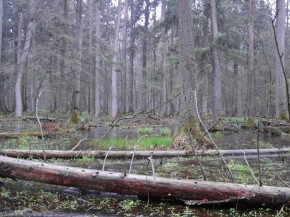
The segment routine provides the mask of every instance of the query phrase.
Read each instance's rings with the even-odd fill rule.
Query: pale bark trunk
[[[95,54],[95,85],[94,83],[95,89],[95,115],[98,116],[101,114],[101,82],[100,77],[101,79],[100,72],[100,55],[101,51],[100,44],[101,35],[100,20],[100,15],[101,17],[100,10],[100,0],[96,0],[95,10],[96,24],[96,31]]]
[[[118,44],[119,34],[121,15],[121,0],[118,0],[118,10],[116,19],[116,23],[114,39],[113,46],[113,54],[114,52],[113,58],[112,77],[112,87],[111,85],[112,91],[112,117],[116,117],[118,114],[118,93],[117,74],[117,65],[119,65],[118,62]]]
[[[141,94],[141,100],[140,104],[141,106],[141,110],[145,112],[147,109],[148,111],[147,104],[147,53],[148,35],[149,17],[150,13],[149,15],[150,2],[149,0],[145,0],[145,4],[144,19],[145,19],[143,35],[142,48],[142,67]]]
[[[122,38],[123,42],[122,51],[122,70],[121,89],[121,98],[120,109],[120,113],[124,114],[126,111],[126,95],[127,85],[126,81],[127,73],[127,44],[128,26],[128,0],[125,0],[124,3],[124,24],[122,32]]]
[[[32,36],[34,27],[34,23],[31,19],[28,24],[26,38],[25,37],[24,47],[25,48],[21,49],[22,35],[23,15],[22,13],[19,14],[18,33],[18,44],[17,65],[17,69],[15,87],[15,116],[17,117],[21,117],[23,113],[22,90],[21,92],[21,89],[22,77],[24,73],[27,59],[29,51],[31,44]],[[33,7],[33,3],[32,6],[30,7]]]
[[[221,73],[219,55],[219,51],[217,45],[214,44],[212,47],[213,59],[213,71],[214,77],[213,92],[214,90],[213,97],[213,118],[214,122],[217,122],[222,112],[222,102],[221,81]],[[214,43],[217,40],[218,36],[217,10],[216,1],[216,0],[211,0],[211,9],[212,31]]]
[[[4,70],[2,68],[2,41],[3,23],[3,0],[0,0],[0,80],[3,82],[0,82],[0,111],[5,112],[6,112],[5,99],[4,87],[4,83],[6,79],[4,74]]]
[[[150,176],[111,172],[64,166],[60,166],[39,162],[35,162],[0,156],[0,177],[7,178],[18,179],[43,183],[81,188],[82,189],[92,189],[100,191],[104,191],[130,195],[136,195],[148,198],[148,197],[166,199],[178,200],[185,201],[186,204],[196,205],[207,204],[215,204],[235,202],[243,203],[244,202],[261,206],[278,206],[289,205],[290,197],[290,189],[284,187],[258,186],[229,183],[194,180],[182,180]]]
[[[249,42],[248,49],[248,115],[251,119],[254,115],[255,111],[255,80],[254,61],[254,14],[255,0],[249,0],[248,5],[249,10],[248,13],[248,44]]]
[[[276,67],[275,71],[276,79],[276,99],[275,103],[276,113],[276,117],[280,116],[282,112],[286,110],[287,103],[286,96],[287,98],[286,91],[286,87],[285,82],[286,82],[283,75],[282,67],[280,62],[280,58],[278,53],[276,53]],[[285,17],[286,19],[285,12],[285,0],[276,0],[276,8],[278,15],[277,14],[276,30],[276,34],[280,56],[282,53],[282,62],[285,67]]]
[[[242,150],[219,150],[219,152],[216,150],[195,150],[195,152],[183,150],[161,151],[110,151],[108,154],[108,151],[69,151],[47,150],[45,151],[47,159],[52,158],[65,158],[63,159],[76,158],[90,157],[97,158],[105,158],[107,154],[107,158],[131,158],[134,152],[134,158],[143,158],[152,156],[156,158],[159,157],[193,157],[195,153],[198,156],[217,156],[221,154],[223,156],[234,156],[232,157],[242,156],[245,154],[250,157],[251,156],[256,156],[258,152],[257,149],[246,149]],[[19,158],[43,158],[43,154],[42,150],[32,150],[10,149],[1,149],[0,154],[10,157]],[[260,156],[266,155],[289,154],[290,148],[270,148],[268,149],[260,149],[259,152]],[[0,133],[0,138],[18,138],[19,136],[26,135],[32,136],[41,137],[41,132],[29,132],[27,133]],[[44,133],[44,136],[53,136],[53,134]]]

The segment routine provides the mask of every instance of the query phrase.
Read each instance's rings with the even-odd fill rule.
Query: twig
[[[276,175],[280,180],[286,187],[290,187],[277,173]]]
[[[262,185],[261,174],[261,170],[260,155],[259,140],[260,140],[259,135],[260,122],[258,120],[258,125],[257,140],[257,148],[258,162],[259,177],[259,183],[261,187]]]
[[[150,163],[151,163],[152,171],[152,176],[155,176],[155,171],[153,161],[152,156],[151,156],[147,158]]]
[[[70,151],[74,151],[83,141],[87,140],[87,136],[85,137],[80,139],[78,143],[76,143],[78,144],[74,146]]]
[[[44,138],[42,125],[40,121],[40,119],[38,113],[38,107],[39,99],[41,95],[44,90],[41,90],[37,96],[36,101],[36,117],[40,128],[41,134],[42,143],[43,155],[44,161],[46,161],[45,147]]]
[[[108,152],[107,152],[105,157],[103,163],[102,171],[104,171],[106,162],[106,160],[112,148],[113,147],[109,147],[109,148]]]
[[[245,150],[244,152],[244,161],[245,161],[252,176],[254,180],[255,180],[258,185],[259,185],[259,182],[256,178],[251,167],[250,166],[247,160]]]
[[[128,174],[129,173],[130,175],[132,167],[133,163],[133,162],[135,155],[136,150],[138,150],[138,147],[137,147],[140,140],[148,136],[149,135],[145,135],[143,136],[137,140],[137,141],[134,145],[133,153],[132,156],[130,164],[129,170]]]
[[[199,120],[202,125],[208,136],[215,148],[224,164],[228,171],[230,175],[231,180],[234,182],[234,177],[231,171],[222,155],[221,155],[219,150],[216,144],[213,140],[211,136],[206,127],[202,121],[200,116],[199,114],[197,100],[197,93],[198,92],[194,91],[195,104],[197,116]]]

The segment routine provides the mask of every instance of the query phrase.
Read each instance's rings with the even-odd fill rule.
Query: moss
[[[278,118],[279,120],[283,120],[288,121],[289,119],[289,118],[288,114],[286,110],[282,110],[280,113],[279,117]]]
[[[203,134],[200,129],[199,122],[193,117],[189,117],[183,122],[179,128],[179,130],[175,137],[173,142],[171,146],[171,149],[175,149],[179,150],[190,149],[192,148],[192,144],[195,145],[196,149],[212,147],[212,143],[205,137],[204,138]]]
[[[79,111],[75,110],[71,113],[70,118],[70,123],[77,124],[79,124],[81,122],[80,113]]]
[[[242,128],[249,129],[257,129],[257,125],[254,119],[249,118],[247,121],[246,119],[246,121],[242,126]]]
[[[226,121],[224,119],[220,118],[215,126],[217,128],[223,128],[226,123]]]

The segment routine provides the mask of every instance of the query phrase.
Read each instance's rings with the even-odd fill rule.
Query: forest
[[[44,1],[32,0],[28,1],[6,0],[1,2],[1,81],[0,109],[2,113],[14,113],[16,117],[22,116],[25,111],[35,112],[37,95],[43,90],[39,103],[39,109],[48,111],[56,116],[60,116],[76,110],[94,115],[111,114],[114,118],[119,114],[139,112],[149,112],[164,116],[180,114],[182,85],[180,65],[178,1],[145,0],[110,2],[112,1],[76,1],[60,0]],[[287,64],[289,39],[289,24],[288,1],[264,1],[237,1],[226,0],[214,2],[194,0],[190,2],[192,17],[191,25],[193,37],[193,60],[195,84],[193,88],[197,93],[200,114],[211,115],[216,122],[221,116],[259,116],[271,118],[288,115],[288,110],[286,88],[289,75],[289,68]]]
[[[290,69],[289,65],[290,53],[290,6],[287,0],[66,0],[0,0],[0,205],[0,215],[38,216],[41,212],[48,216],[235,216],[288,216],[290,212],[289,146],[290,134]]]

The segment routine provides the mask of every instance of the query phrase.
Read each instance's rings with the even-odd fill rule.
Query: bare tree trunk
[[[129,64],[129,70],[127,74],[127,86],[126,84],[127,90],[126,88],[127,94],[127,104],[126,108],[127,112],[131,113],[134,112],[133,103],[134,99],[133,90],[134,83],[133,85],[134,67],[134,60],[135,52],[134,43],[135,39],[134,30],[134,2],[135,1],[131,0],[131,9],[130,28],[130,41]]]
[[[93,42],[93,32],[94,28],[93,23],[93,17],[94,7],[93,0],[89,0],[87,6],[88,6],[89,24],[89,71],[90,77],[88,80],[89,83],[92,83],[88,87],[89,92],[88,96],[89,108],[89,113],[95,113],[92,111],[95,111],[94,106],[94,85],[92,85],[93,83],[91,78],[95,77],[94,76],[94,61]]]
[[[0,0],[0,111],[2,112],[6,112],[5,100],[4,85],[6,79],[4,73],[4,71],[2,67],[2,42],[3,24],[3,0]]]
[[[119,34],[121,15],[121,0],[118,0],[118,10],[116,19],[116,23],[114,39],[113,46],[113,54],[114,52],[113,58],[112,77],[112,87],[111,85],[112,91],[112,117],[116,117],[118,114],[118,92],[117,73],[117,63],[119,66],[118,61],[118,44]]]
[[[217,122],[221,114],[222,110],[222,102],[221,81],[221,73],[219,55],[219,51],[217,45],[214,44],[212,47],[213,59],[213,65],[214,83],[213,92],[214,90],[213,97],[213,118],[214,122]],[[216,41],[218,37],[218,30],[217,15],[217,11],[216,0],[211,0],[211,12],[212,28],[213,40]]]
[[[101,89],[100,62],[100,53],[101,49],[100,44],[101,37],[100,18],[101,14],[100,13],[100,0],[96,0],[95,3],[96,3],[95,6],[96,28],[95,26],[96,31],[95,54],[95,80],[94,84],[95,90],[95,115],[98,116],[101,114]]]
[[[161,52],[162,57],[161,61],[162,79],[162,103],[161,116],[167,116],[168,114],[168,106],[166,102],[168,101],[168,72],[166,64],[166,29],[164,26],[161,31]],[[161,20],[162,24],[165,20],[166,10],[166,1],[164,0],[162,1],[161,12]]]
[[[258,153],[258,149],[244,149],[240,150],[219,150],[219,152],[216,150],[196,150],[194,154],[191,150],[182,150],[160,151],[110,151],[108,154],[108,151],[69,151],[47,150],[45,151],[47,159],[52,158],[62,158],[66,159],[71,158],[81,158],[85,157],[100,158],[105,158],[106,156],[109,158],[128,158],[132,157],[133,153],[135,158],[143,158],[152,156],[156,158],[161,157],[192,157],[196,154],[198,156],[217,156],[221,154],[223,156],[234,156],[234,157],[247,155],[256,157]],[[19,158],[43,158],[43,150],[32,150],[10,149],[1,149],[0,154],[10,157]],[[265,155],[289,154],[290,148],[270,148],[268,149],[260,149],[259,152],[260,156]],[[0,133],[0,138],[18,138],[24,135],[32,136],[41,137],[41,132],[26,132],[24,133]],[[53,134],[45,133],[44,136],[48,137],[53,136]]]
[[[122,38],[123,42],[122,51],[122,70],[121,89],[121,94],[120,113],[122,113],[122,114],[126,112],[126,95],[127,85],[126,81],[127,73],[127,44],[128,26],[128,0],[125,0],[124,3],[124,24],[122,32]]]
[[[290,192],[289,188],[265,186],[258,186],[229,183],[194,180],[182,180],[150,176],[111,172],[72,167],[60,166],[39,162],[34,162],[6,157],[0,156],[0,177],[6,178],[19,179],[43,183],[66,186],[75,187],[83,189],[93,189],[101,191],[113,192],[130,195],[136,195],[148,198],[148,197],[166,199],[185,201],[186,204],[194,205],[209,204],[215,204],[235,202],[243,203],[244,202],[261,206],[282,206],[289,203],[290,199]]]
[[[276,74],[275,72],[276,78],[276,102],[275,106],[276,110],[276,117],[280,117],[282,113],[286,111],[286,104],[287,106],[286,99],[287,96],[286,91],[286,87],[285,82],[286,82],[283,75],[282,67],[280,62],[280,58],[278,53],[276,53],[276,70],[275,68]],[[278,44],[278,46],[282,60],[283,65],[285,66],[285,17],[286,19],[285,12],[285,0],[276,0],[277,19],[276,26],[276,36]]]
[[[255,110],[255,79],[254,60],[254,17],[253,19],[254,14],[255,0],[249,0],[248,3],[248,39],[249,43],[248,48],[248,94],[248,115],[251,119],[253,117]]]
[[[26,63],[31,43],[33,32],[34,26],[34,22],[32,18],[31,17],[27,28],[27,32],[24,44],[24,48],[22,50],[21,47],[22,38],[23,14],[21,13],[19,14],[18,31],[18,44],[17,65],[17,69],[15,87],[15,116],[17,117],[21,117],[23,113],[22,90],[21,92],[21,89],[22,77],[24,73],[26,65]],[[35,7],[34,6],[34,2],[31,3],[31,8]]]
[[[150,10],[149,12],[150,6],[150,2],[149,0],[145,0],[145,4],[144,17],[145,21],[144,26],[142,44],[142,71],[141,90],[141,101],[140,106],[141,104],[141,110],[142,110],[146,111],[147,107],[147,82],[147,62],[148,38],[148,30],[149,22]]]
[[[81,81],[82,61],[82,12],[82,8],[83,0],[77,0],[76,13],[76,22],[75,41],[76,49],[75,54],[76,60],[75,71],[74,88],[73,93],[72,104],[71,113],[72,111],[71,117],[71,121],[75,123],[81,122],[80,121],[80,116],[79,118],[80,112],[80,97]]]

